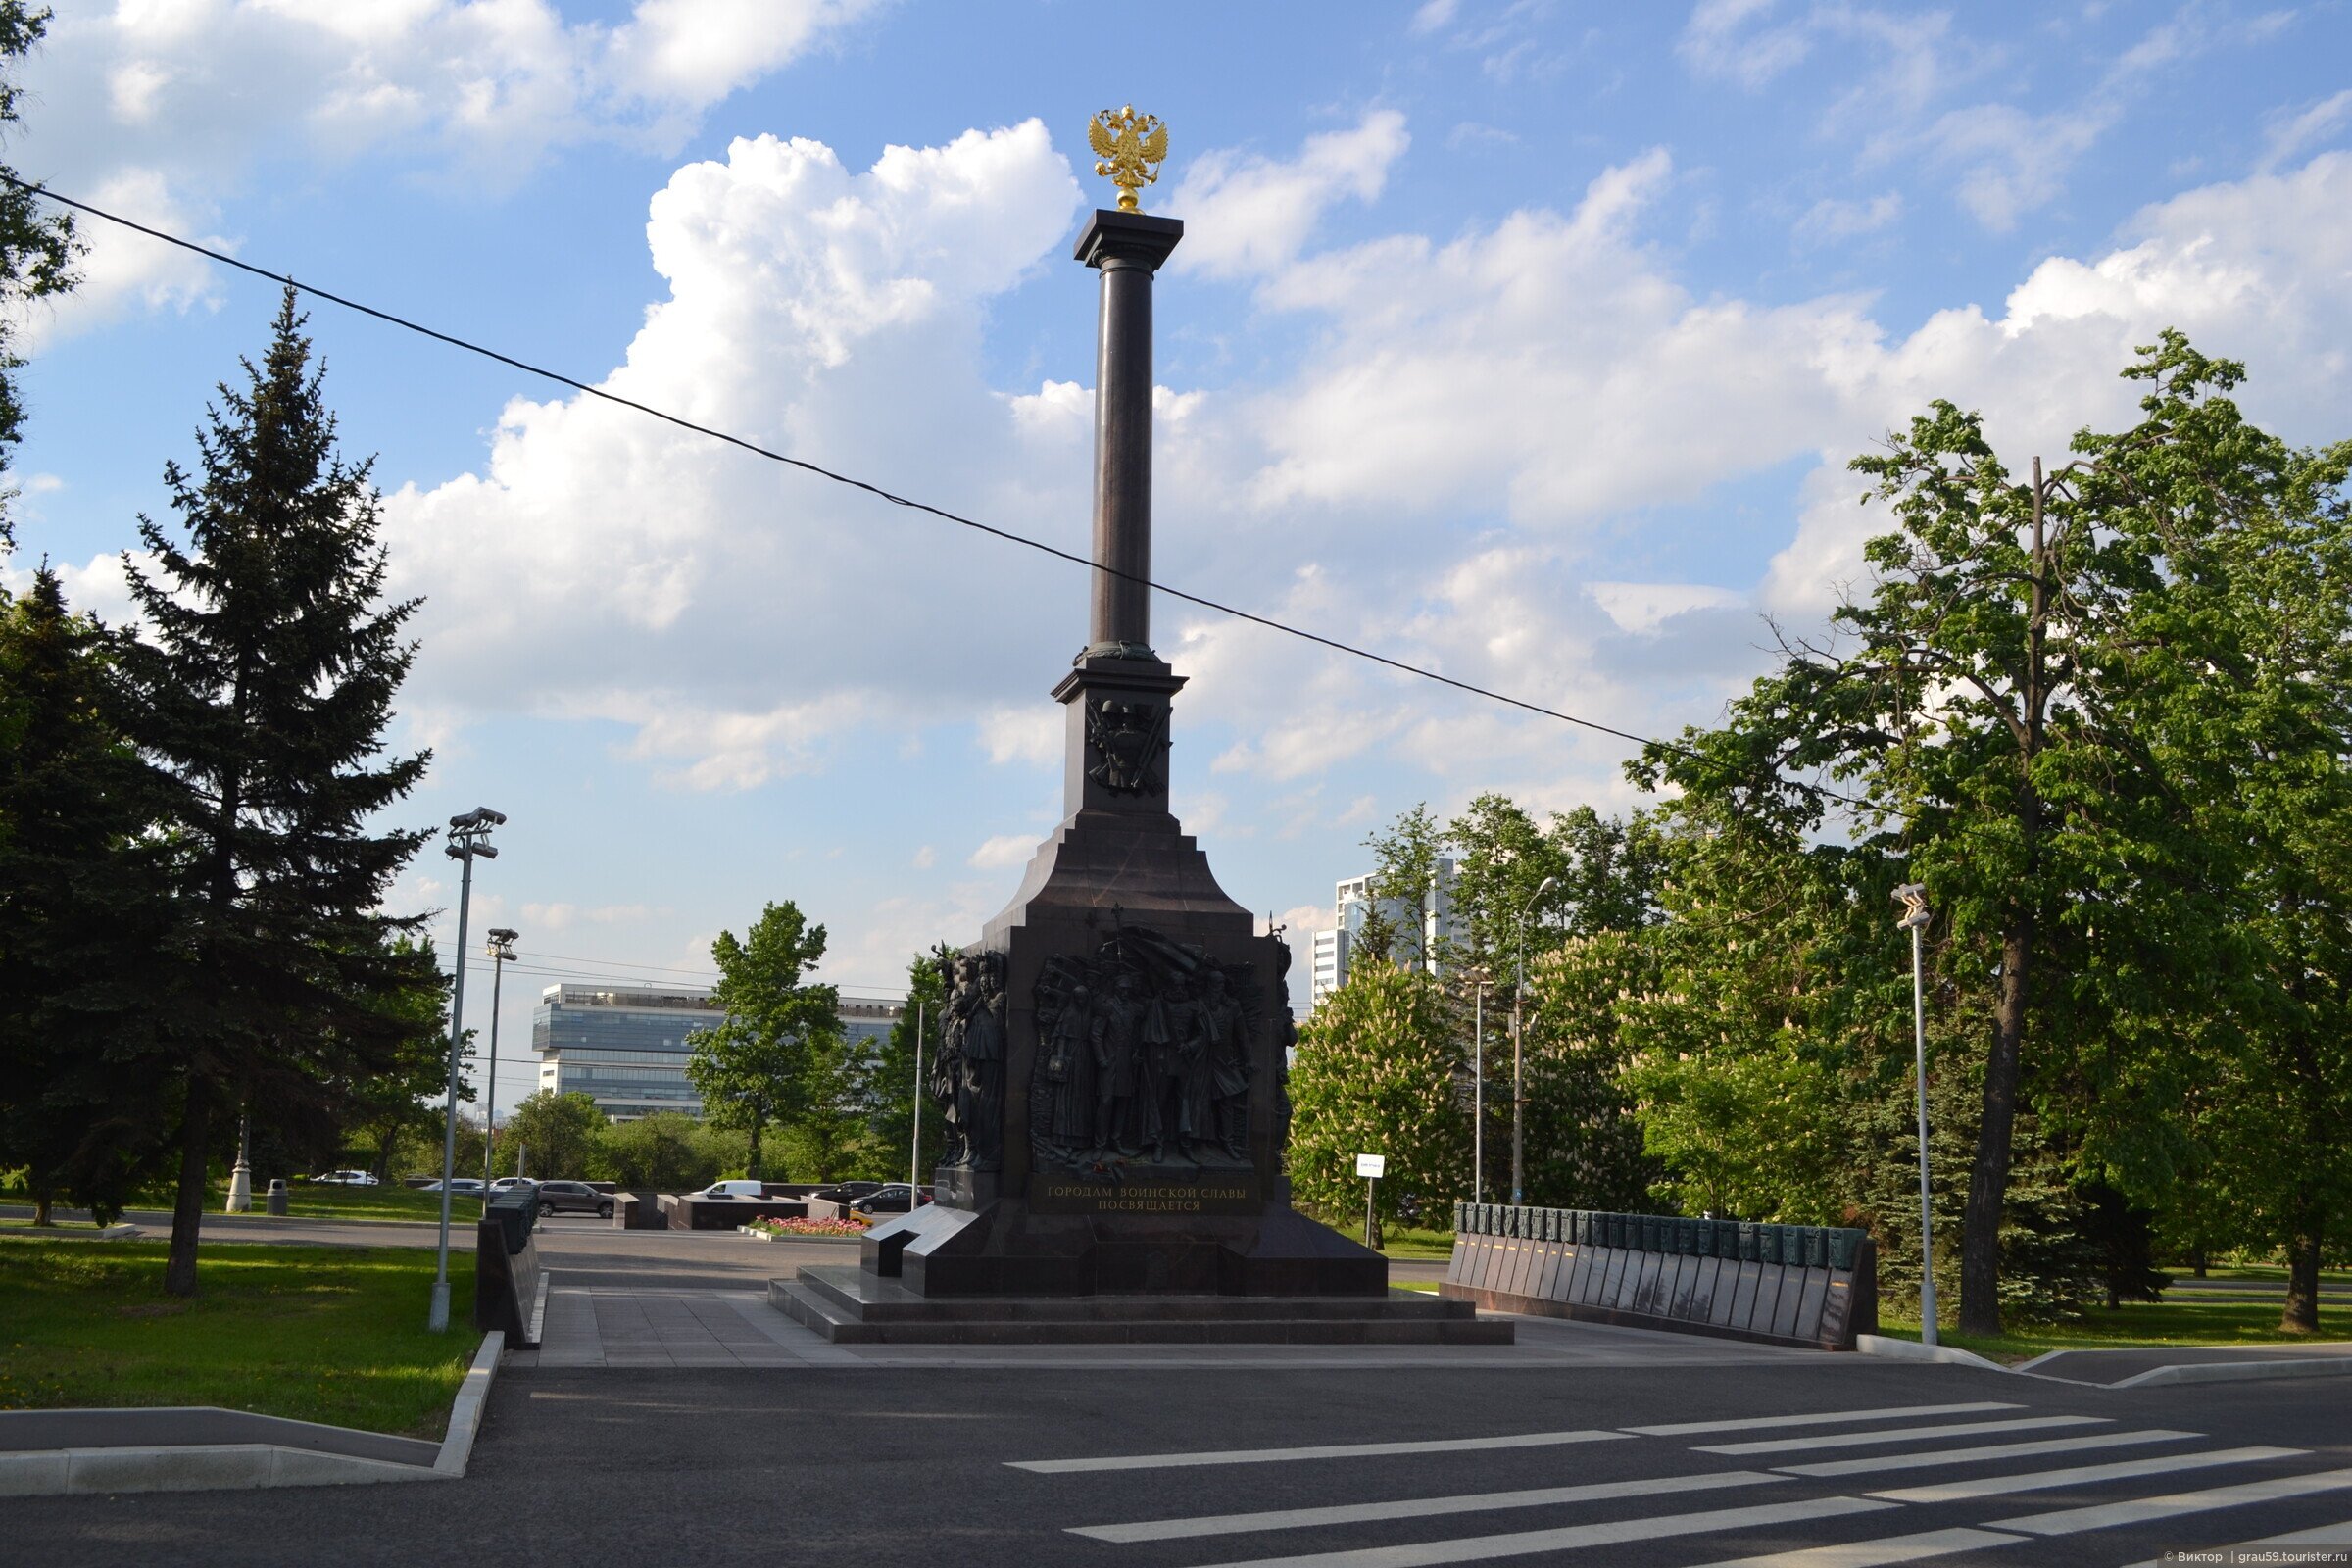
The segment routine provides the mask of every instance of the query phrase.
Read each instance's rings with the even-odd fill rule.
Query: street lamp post
[[[921,1119],[923,1049],[926,1020],[926,1001],[918,998],[916,1028],[913,1044],[913,1090],[912,1136],[910,1152],[909,1213],[919,1205],[916,1200],[920,1191],[920,1129]]]
[[[437,1270],[430,1297],[428,1330],[439,1333],[448,1330],[450,1299],[448,1265],[457,1098],[462,1035],[462,1010],[471,866],[475,858],[496,858],[497,849],[485,841],[490,829],[507,821],[505,815],[484,807],[450,818],[450,840],[444,853],[462,862],[461,900],[454,968],[445,1125],[444,1166],[441,1178]]]
[[[1921,933],[1931,919],[1924,884],[1912,883],[1895,888],[1892,896],[1905,906],[1896,928],[1910,931],[1914,977],[1914,1006],[1922,1261],[1921,1298],[1922,1341],[1927,1346],[1938,1344],[1934,1268],[1928,1117],[1924,1034],[1924,993]]]
[[[489,1069],[485,1081],[485,1141],[483,1185],[486,1198],[493,1179],[494,1159],[496,1072],[498,1059],[499,1014],[503,966],[516,957],[512,944],[518,939],[518,932],[510,928],[492,928],[488,933],[487,951],[494,963],[494,994]]]
[[[1491,977],[1483,967],[1472,973],[1474,992],[1474,1170],[1473,1202],[1483,1202],[1484,1088],[1483,1083],[1483,993],[1491,984]]]
[[[1546,876],[1522,910],[1518,923],[1518,945],[1513,1014],[1513,1058],[1512,1204],[1517,1205],[1523,1201],[1523,1032],[1524,963],[1527,921],[1544,896],[1556,882],[1556,877]]]

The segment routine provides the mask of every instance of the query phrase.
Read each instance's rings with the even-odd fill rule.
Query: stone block
[[[68,1489],[69,1455],[63,1450],[0,1453],[0,1496],[41,1495],[62,1493]]]

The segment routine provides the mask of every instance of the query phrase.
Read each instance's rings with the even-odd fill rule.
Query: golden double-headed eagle
[[[1096,174],[1109,177],[1118,188],[1117,208],[1122,211],[1141,211],[1137,193],[1141,186],[1154,182],[1167,152],[1167,132],[1164,123],[1154,116],[1137,114],[1130,105],[1100,112],[1089,122],[1089,146],[1097,156]]]

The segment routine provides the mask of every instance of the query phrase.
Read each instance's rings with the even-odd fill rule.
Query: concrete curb
[[[2082,1352],[2053,1351],[2017,1366],[2007,1366],[1958,1348],[1925,1346],[1915,1342],[1873,1335],[1857,1336],[1858,1352],[1920,1362],[1953,1364],[2069,1384],[2073,1387],[2116,1390],[2352,1375],[2352,1357],[2239,1360],[2174,1364],[2155,1367],[2110,1384],[2034,1369],[2055,1356]]]
[[[2352,1375],[2352,1357],[2230,1361],[2179,1364],[2157,1367],[2107,1386],[2118,1389],[2145,1388],[2174,1385]]]
[[[2019,1369],[2006,1366],[1965,1349],[1941,1346],[1927,1346],[1916,1342],[1877,1335],[1856,1335],[1856,1350],[1860,1353],[1914,1361],[1960,1365],[2005,1373],[2016,1373]]]
[[[0,1452],[0,1496],[116,1494],[454,1480],[465,1475],[504,1339],[502,1331],[487,1333],[454,1402],[449,1427],[432,1467],[262,1444],[183,1445],[161,1446],[110,1446]]]
[[[488,1330],[453,1404],[449,1426],[433,1469],[435,1474],[452,1479],[465,1476],[494,1375],[504,1348],[504,1331]]]

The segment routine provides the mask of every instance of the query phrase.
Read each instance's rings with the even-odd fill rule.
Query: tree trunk
[[[754,1118],[750,1126],[746,1177],[751,1180],[761,1180],[761,1124],[760,1118]]]
[[[44,1186],[33,1193],[35,1214],[31,1223],[34,1227],[53,1228],[55,1223],[52,1217],[53,1192]]]
[[[2295,1204],[2296,1217],[2289,1246],[2287,1293],[2279,1332],[2290,1334],[2316,1334],[2320,1331],[2319,1312],[2322,1247],[2321,1205],[2307,1189]]]
[[[1962,1245],[1960,1333],[1992,1336],[2002,1332],[1999,1298],[1999,1232],[2009,1172],[2026,1016],[2033,919],[2021,915],[2003,937],[2001,987],[1984,1083],[1984,1107],[1965,1209]]]
[[[181,1159],[164,1285],[167,1294],[192,1298],[197,1292],[197,1244],[204,1204],[209,1156],[211,1080],[202,1071],[191,1071],[188,1079],[183,1119]]]

